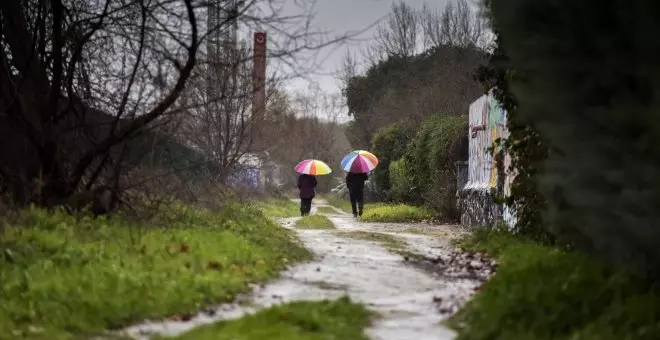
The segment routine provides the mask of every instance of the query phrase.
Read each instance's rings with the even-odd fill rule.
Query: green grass
[[[366,207],[361,221],[370,222],[408,223],[419,222],[430,219],[432,217],[432,213],[428,210],[422,207],[411,206],[403,204],[379,204]]]
[[[286,199],[281,199],[271,198],[269,199],[261,200],[250,203],[268,217],[274,218],[278,218],[293,217],[300,216],[300,206],[293,201]]]
[[[295,302],[272,307],[236,320],[220,322],[211,325],[200,327],[174,338],[181,340],[265,340],[368,340],[363,330],[370,325],[370,321],[373,315],[364,306],[351,302],[349,298],[344,297],[334,301]]]
[[[623,269],[611,267],[581,253],[565,251],[536,244],[511,235],[507,232],[478,230],[470,239],[457,243],[465,249],[472,251],[484,251],[499,259],[498,272],[465,307],[450,320],[449,324],[460,332],[456,340],[517,339],[656,339],[660,331],[660,290]]]
[[[331,207],[323,206],[317,208],[317,212],[319,213],[326,214],[336,214],[338,213],[336,209]]]
[[[203,306],[232,300],[237,293],[248,291],[248,283],[264,281],[275,276],[291,262],[309,258],[310,254],[293,239],[293,234],[270,221],[255,209],[231,205],[218,212],[213,212],[176,205],[176,213],[162,212],[162,221],[168,220],[167,226],[137,225],[119,217],[93,219],[89,217],[74,217],[60,211],[52,212],[36,209],[24,211],[21,218],[5,226],[0,241],[0,332],[4,339],[22,338],[65,339],[88,337],[144,319],[192,313]]]
[[[303,217],[296,222],[295,227],[301,229],[335,229],[334,224],[326,216],[320,215],[309,215]]]

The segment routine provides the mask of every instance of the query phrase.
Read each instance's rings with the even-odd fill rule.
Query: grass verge
[[[335,229],[333,222],[329,220],[326,216],[320,215],[308,215],[296,221],[295,228],[304,229]]]
[[[368,339],[363,330],[369,326],[372,315],[363,305],[354,303],[347,296],[334,301],[295,302],[272,307],[236,320],[219,322],[211,325],[200,327],[174,338],[180,340],[260,340],[264,339],[281,340],[312,340],[329,339],[364,340]]]
[[[418,222],[430,219],[432,217],[432,213],[428,210],[422,207],[411,206],[403,204],[379,204],[375,205],[372,205],[365,209],[361,221],[370,222],[408,223]]]
[[[205,305],[229,301],[238,293],[249,290],[248,283],[263,281],[275,276],[290,262],[309,258],[310,254],[294,240],[291,232],[279,227],[253,208],[231,205],[216,213],[177,205],[168,226],[137,225],[119,217],[93,219],[89,217],[69,215],[61,211],[49,212],[38,209],[27,209],[18,220],[6,225],[0,239],[0,331],[4,339],[23,338],[64,339],[89,337],[145,319],[192,313]]]
[[[268,217],[274,218],[278,218],[293,217],[300,216],[300,205],[288,199],[269,198],[269,199],[262,200],[256,201],[250,204],[255,207]]]
[[[449,321],[450,325],[458,331],[458,340],[511,339],[655,339],[660,332],[660,291],[652,284],[640,279],[623,269],[608,266],[583,254],[542,246],[514,236],[505,231],[491,231],[479,230],[472,237],[458,243],[460,247],[472,251],[483,251],[498,258],[499,266],[496,274],[466,306]]]
[[[331,207],[323,206],[317,208],[317,212],[319,213],[326,214],[336,214],[338,213],[336,209]]]

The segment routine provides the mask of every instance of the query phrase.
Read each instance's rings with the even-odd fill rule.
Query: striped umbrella
[[[350,153],[343,158],[341,162],[342,169],[348,172],[357,173],[366,173],[372,171],[377,166],[379,162],[377,157],[371,153],[367,151],[363,150],[355,150]]]
[[[332,172],[331,168],[325,163],[323,161],[312,159],[306,159],[301,162],[294,168],[296,172],[302,174],[315,175],[313,176],[322,175],[326,175]]]

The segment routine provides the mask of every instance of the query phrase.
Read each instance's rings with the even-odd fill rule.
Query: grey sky
[[[314,74],[310,74],[308,79],[297,79],[289,82],[287,87],[291,90],[304,90],[309,88],[309,81],[318,82],[321,88],[328,92],[335,92],[339,90],[339,84],[333,75],[340,67],[347,50],[355,53],[356,57],[360,58],[360,52],[366,45],[371,44],[377,28],[370,26],[387,16],[391,8],[393,0],[317,0],[315,9],[316,15],[312,23],[313,28],[329,31],[331,35],[339,35],[350,32],[366,31],[343,44],[336,44],[323,49],[316,54],[315,62],[321,67]],[[421,8],[425,2],[433,8],[440,10],[446,5],[447,0],[405,0],[406,3],[417,9]],[[289,0],[292,7],[295,0]]]

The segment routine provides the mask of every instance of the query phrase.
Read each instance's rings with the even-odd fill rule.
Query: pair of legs
[[[354,217],[362,216],[364,205],[364,195],[363,191],[351,191],[349,194],[351,203],[352,211]]]
[[[308,216],[311,210],[311,205],[313,197],[311,198],[301,198],[301,202],[300,206],[301,216]]]

